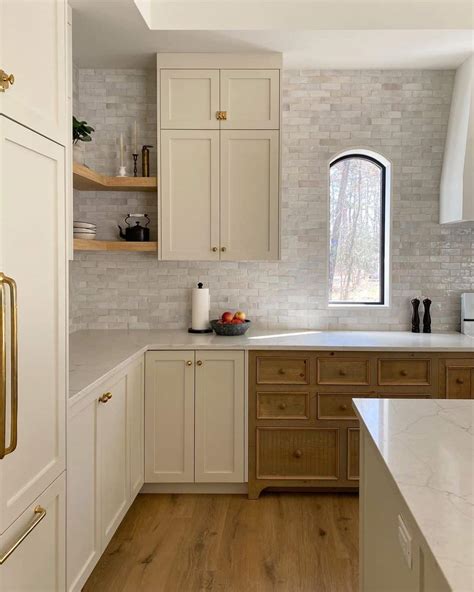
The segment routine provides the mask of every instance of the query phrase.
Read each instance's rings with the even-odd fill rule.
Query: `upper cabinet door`
[[[161,70],[161,129],[219,129],[219,121],[216,114],[219,109],[219,70],[203,70],[193,69],[179,70]]]
[[[161,133],[161,260],[219,260],[219,131],[193,130],[166,130]]]
[[[278,259],[279,253],[279,131],[272,131],[249,130],[247,131],[226,131],[221,133],[221,260],[269,260]]]
[[[65,378],[66,298],[64,180],[64,148],[59,145],[0,115],[0,271],[15,281],[17,289],[18,355],[18,419],[11,416],[11,404],[15,402],[15,391],[11,380],[14,376],[13,351],[10,329],[6,331],[7,372],[4,376],[7,382],[6,404],[6,431],[4,443],[8,448],[17,433],[17,447],[0,461],[0,532],[4,531],[19,515],[65,468]],[[14,313],[10,308],[12,292],[4,285],[3,310],[9,327]]]
[[[72,125],[67,121],[66,98],[66,31],[67,17],[65,0],[44,0],[40,1],[24,0],[0,1],[0,69],[14,76],[14,83],[4,93],[0,92],[0,112],[12,119],[65,146],[67,138],[67,125]]]
[[[279,82],[279,70],[221,70],[221,110],[226,112],[226,119],[221,121],[221,129],[279,129],[280,123],[279,97],[280,93]]]

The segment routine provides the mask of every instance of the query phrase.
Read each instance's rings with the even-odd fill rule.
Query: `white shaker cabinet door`
[[[66,98],[67,87],[66,72],[66,43],[67,5],[65,0],[0,0],[0,68],[14,76],[14,83],[4,92],[0,94],[0,113],[65,146],[68,137],[67,128],[72,123],[67,119]]]
[[[131,498],[134,499],[139,492],[144,482],[144,357],[141,357],[139,362],[131,365],[127,373],[128,422],[128,434],[130,467],[130,476]]]
[[[273,260],[279,258],[279,132],[274,130],[263,131],[257,130],[221,131],[221,202],[220,206],[221,260]]]
[[[27,535],[0,567],[0,590],[7,592],[65,592],[65,473],[63,473],[31,504],[7,531],[0,536],[0,555],[3,556],[23,535],[29,531]]]
[[[166,130],[161,133],[161,260],[219,260],[219,132],[203,130]]]
[[[196,356],[195,425],[195,482],[244,483],[244,353],[240,351],[197,351]]]
[[[3,310],[6,321],[4,334],[7,363],[6,371],[1,373],[6,379],[5,433],[0,448],[9,447],[17,435],[17,447],[0,461],[0,533],[4,531],[65,468],[65,415],[66,379],[65,373],[66,301],[65,260],[64,148],[0,115],[0,272],[14,281],[17,289],[18,357],[18,416],[16,421],[11,411],[16,399],[14,389],[13,339],[10,330],[13,313],[10,308],[12,291],[4,284]]]
[[[219,121],[216,114],[219,109],[219,70],[215,69],[204,70],[198,69],[178,69],[174,70],[162,69],[160,78],[161,90],[161,129],[219,129]]]
[[[128,462],[127,415],[127,378],[124,376],[107,386],[107,390],[98,397],[98,463],[100,474],[100,516],[102,549],[107,545],[124,516],[127,510],[130,497],[130,487]]]
[[[194,482],[194,351],[157,352],[146,353],[145,404],[145,482],[150,483],[176,483],[181,482],[190,483]]]
[[[244,70],[221,70],[220,76],[221,96],[221,110],[226,112],[226,119],[221,122],[220,130],[233,129],[280,129],[280,95],[279,70],[242,69]]]

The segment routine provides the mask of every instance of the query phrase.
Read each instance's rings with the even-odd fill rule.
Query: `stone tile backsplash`
[[[306,70],[283,72],[282,184],[281,199],[281,262],[158,262],[153,254],[115,253],[76,253],[70,268],[70,331],[88,328],[186,328],[190,321],[190,290],[200,280],[211,289],[211,315],[216,316],[225,309],[242,309],[260,326],[326,329],[403,330],[410,328],[410,299],[415,296],[432,298],[433,331],[459,329],[460,293],[474,290],[474,224],[438,225],[439,184],[454,72],[429,70],[379,71],[330,71]],[[354,147],[378,151],[392,162],[391,306],[385,309],[336,309],[327,307],[327,257],[328,163],[336,154]],[[104,173],[117,174],[120,134],[123,130],[127,147],[127,166],[131,172],[130,144],[133,121],[139,121],[139,143],[156,145],[156,93],[155,72],[144,70],[80,70],[75,71],[75,114],[97,128],[92,144],[86,146],[86,163]],[[128,211],[145,211],[152,216],[152,238],[156,238],[156,195],[148,193],[92,193],[75,191],[74,217],[98,223],[98,238],[116,238],[116,225]],[[156,170],[156,147],[152,152],[152,175]]]

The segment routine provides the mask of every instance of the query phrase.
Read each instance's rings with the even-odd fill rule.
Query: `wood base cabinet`
[[[352,407],[352,398],[367,397],[427,398],[431,397],[472,398],[474,390],[474,354],[414,352],[360,352],[250,351],[249,356],[249,460],[249,498],[256,499],[264,488],[317,488],[321,490],[353,489],[358,487],[359,473],[359,425]]]
[[[157,351],[146,353],[145,440],[145,482],[150,483],[244,483],[244,351]]]
[[[67,590],[74,591],[81,589],[142,486],[144,473],[143,456],[144,363],[143,357],[108,380],[90,394],[70,404],[68,424],[68,473],[67,532],[68,536],[67,559]]]

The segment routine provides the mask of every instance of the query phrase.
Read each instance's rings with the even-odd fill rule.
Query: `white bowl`
[[[75,232],[87,234],[96,234],[96,230],[94,229],[90,229],[78,228],[74,227],[73,230]]]
[[[73,234],[74,238],[81,239],[89,240],[93,240],[97,237],[96,236],[95,234],[82,233],[78,232]]]
[[[96,224],[78,221],[74,221],[73,224],[74,228],[88,229],[95,230],[97,226],[96,225]]]

